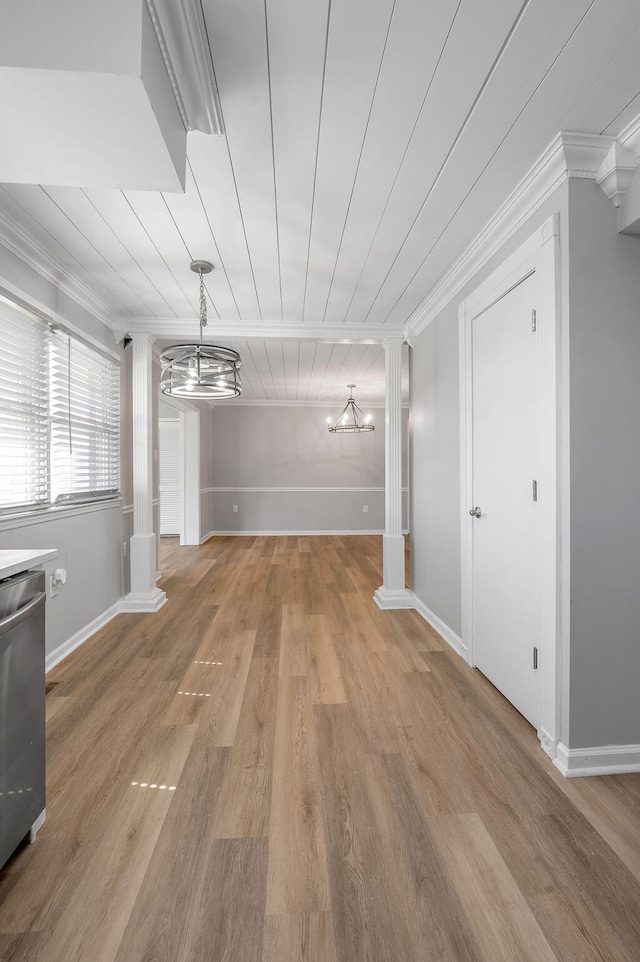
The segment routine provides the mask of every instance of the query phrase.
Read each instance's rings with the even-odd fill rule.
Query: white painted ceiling
[[[206,283],[210,302],[209,338],[215,340],[216,317],[236,328],[247,373],[256,398],[332,399],[345,392],[345,383],[382,377],[380,348],[297,341],[312,326],[376,334],[401,330],[413,311],[560,129],[616,135],[640,112],[640,7],[638,0],[249,0],[202,0],[222,109],[225,137],[189,133],[186,194],[4,184],[0,189],[0,208],[100,299],[115,327],[125,330],[147,323],[164,337],[197,333],[197,278],[189,270],[190,259],[208,259],[216,266]],[[270,327],[290,334],[290,340],[272,342]],[[247,340],[259,328],[266,340]]]

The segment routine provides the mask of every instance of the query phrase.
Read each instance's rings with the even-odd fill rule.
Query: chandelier
[[[200,283],[199,317],[200,329],[200,342],[173,345],[161,351],[160,358],[162,371],[160,385],[162,393],[178,397],[213,400],[239,396],[241,392],[240,370],[241,364],[239,353],[231,349],[203,343],[203,332],[207,322],[207,304],[203,277],[214,269],[212,264],[201,259],[190,263],[190,269],[199,275]]]
[[[350,396],[343,410],[334,423],[331,418],[327,418],[328,426],[329,431],[333,433],[356,433],[368,431],[373,431],[375,428],[370,415],[365,416],[353,398],[353,388],[357,385],[353,384],[346,385],[350,390]]]

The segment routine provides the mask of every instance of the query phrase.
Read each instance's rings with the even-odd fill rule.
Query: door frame
[[[560,358],[559,216],[555,213],[459,305],[460,443],[460,514],[462,579],[462,640],[468,663],[475,667],[475,650],[473,632],[473,520],[469,515],[473,490],[472,343],[472,321],[529,276],[536,275],[538,281],[537,332],[539,336],[539,463],[538,494],[539,522],[539,651],[538,670],[539,723],[538,734],[542,749],[555,759],[561,724],[561,647],[560,628],[562,563],[560,533],[559,439],[560,435]]]
[[[179,448],[180,456],[179,479],[179,542],[181,546],[190,545],[197,545],[201,544],[200,526],[200,411],[187,401],[161,394],[164,403],[177,411],[179,418]]]

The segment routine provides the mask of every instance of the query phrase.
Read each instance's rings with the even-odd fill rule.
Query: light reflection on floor
[[[163,784],[159,785],[156,783],[140,783],[136,781],[130,782],[131,786],[138,786],[142,788],[147,788],[164,790],[173,791],[177,789],[175,785],[168,786]]]

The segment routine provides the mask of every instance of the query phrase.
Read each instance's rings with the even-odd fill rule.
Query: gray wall
[[[58,549],[58,558],[44,567],[48,575],[59,566],[67,569],[68,581],[54,598],[48,599],[46,609],[46,650],[48,654],[67,641],[110,608],[121,597],[123,575],[121,554],[122,522],[121,504],[109,504],[51,509],[36,515],[0,519],[0,547],[4,549],[53,548]],[[0,245],[0,289],[45,312],[58,316],[112,351],[118,351],[112,332],[59,289]],[[127,403],[126,389],[123,400],[125,408]]]
[[[617,211],[592,181],[571,180],[569,198],[570,367],[571,387],[571,619],[570,744],[572,748],[611,744],[640,744],[640,535],[639,510],[640,444],[637,437],[640,418],[640,238],[617,233]]]
[[[214,494],[212,490],[213,483],[213,421],[214,409],[209,404],[202,402],[197,405],[200,412],[200,513],[200,536],[203,541],[214,528]]]
[[[213,407],[211,422],[211,479],[212,531],[382,531],[384,526],[384,411],[380,408],[371,408],[376,426],[374,432],[344,436],[328,433],[326,418],[337,413],[332,407],[294,405],[247,405],[228,403]],[[405,453],[407,449],[407,416],[405,411]],[[363,504],[368,506],[368,513],[363,512]]]
[[[27,517],[19,526],[3,527],[0,531],[0,547],[6,549],[56,548],[58,557],[44,566],[48,577],[58,567],[67,569],[68,577],[67,584],[61,587],[57,595],[46,600],[46,653],[49,654],[97,618],[118,601],[122,593],[121,549],[120,543],[122,515],[120,502],[100,506],[60,509],[46,513],[42,518]]]
[[[461,633],[461,586],[459,504],[460,496],[458,338],[457,307],[452,303],[421,335],[410,357],[411,409],[411,517],[412,521],[411,582],[415,594],[457,634]]]

